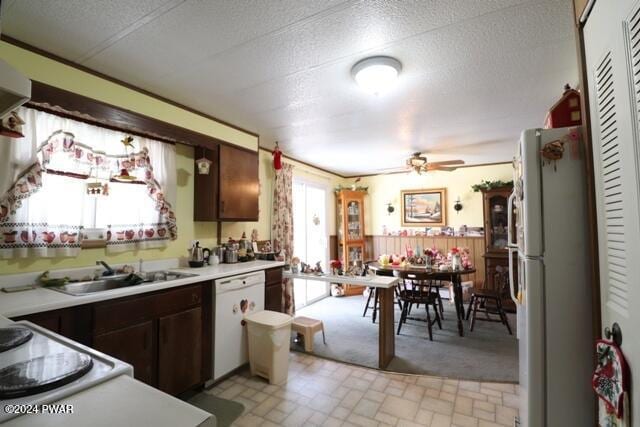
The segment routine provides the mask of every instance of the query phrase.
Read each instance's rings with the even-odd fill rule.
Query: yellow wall
[[[257,137],[181,109],[92,75],[6,43],[0,41],[0,57],[32,79],[143,114],[241,146],[256,150],[258,145]],[[115,255],[107,255],[104,249],[86,249],[76,258],[30,259],[0,260],[0,274],[5,274],[77,267],[91,265],[99,259],[115,264],[120,263],[135,262],[139,259],[160,259],[186,256],[190,240],[199,239],[203,246],[214,246],[216,239],[216,223],[193,221],[193,200],[194,148],[177,144],[176,152],[178,173],[176,213],[179,238],[165,248],[122,253]],[[260,204],[260,221],[256,223],[224,223],[222,229],[223,240],[230,236],[239,237],[244,230],[248,236],[253,228],[258,228],[260,239],[268,239],[270,226],[273,172],[271,165],[271,154],[260,149],[260,164],[259,174],[261,185]],[[338,177],[292,161],[296,167],[296,173],[310,173],[329,177],[332,183],[337,182]]]
[[[390,231],[403,229],[401,225],[400,190],[439,188],[447,188],[447,224],[456,228],[462,225],[473,226],[483,226],[482,200],[481,193],[472,192],[471,186],[484,180],[501,180],[508,181],[512,179],[512,168],[511,164],[496,165],[460,168],[452,172],[429,172],[423,175],[407,174],[399,174],[379,175],[363,178],[360,184],[369,187],[368,196],[365,200],[365,235],[380,235],[385,224]],[[464,208],[457,214],[452,206],[458,195]],[[387,203],[392,203],[395,209],[393,214],[387,215]]]

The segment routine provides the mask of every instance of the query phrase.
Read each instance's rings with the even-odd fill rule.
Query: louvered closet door
[[[633,398],[633,410],[636,420],[630,425],[640,425],[640,209],[640,139],[639,135],[640,83],[640,0],[597,0],[584,30],[592,128],[596,189],[602,313],[603,328],[617,322],[622,328],[623,342],[622,347],[631,365],[634,389],[636,394]]]

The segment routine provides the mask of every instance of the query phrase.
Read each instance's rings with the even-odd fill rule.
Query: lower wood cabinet
[[[93,343],[93,348],[126,362],[132,365],[134,369],[134,377],[139,380],[150,385],[155,385],[154,371],[155,363],[154,324],[151,320],[143,323],[131,326],[115,331],[94,336]]]
[[[14,321],[25,320],[64,336],[85,345],[91,346],[91,336],[92,314],[90,305],[82,305],[73,307],[32,314],[13,318]]]
[[[283,312],[283,304],[282,297],[283,299],[282,282],[282,267],[274,268],[265,270],[265,310],[277,311],[278,312]]]
[[[504,310],[510,312],[515,312],[516,308],[515,304],[511,298],[509,276],[509,259],[507,254],[500,254],[496,255],[492,254],[485,254],[485,281],[484,288],[496,291],[500,293]],[[517,276],[517,258],[514,257],[513,265],[514,271],[512,272],[514,279],[514,284],[518,282],[515,279]],[[517,287],[514,291],[517,292]]]
[[[114,299],[106,301],[19,317],[12,320],[28,320],[62,335],[80,342],[132,365],[135,378],[170,394],[178,394],[201,385],[211,377],[212,345],[212,283],[209,281],[146,294]]]
[[[199,307],[159,318],[158,370],[158,389],[171,394],[178,394],[201,382],[202,362],[202,309]]]

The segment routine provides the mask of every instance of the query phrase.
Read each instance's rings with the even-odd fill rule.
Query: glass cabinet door
[[[508,243],[508,199],[501,195],[495,195],[489,198],[489,220],[490,230],[488,230],[490,234],[489,246],[488,250],[506,250]]]
[[[361,210],[361,205],[360,201],[356,200],[347,200],[346,207],[346,226],[347,234],[346,239],[349,241],[360,240],[362,239],[361,220],[362,211]]]
[[[336,220],[337,230],[337,237],[339,244],[343,243],[345,238],[343,230],[344,219],[343,216],[343,202],[341,198],[340,197],[337,201],[337,216]]]
[[[348,261],[347,259],[348,265],[352,265],[354,261],[364,261],[363,258],[363,254],[364,250],[363,245],[349,245],[347,247]]]

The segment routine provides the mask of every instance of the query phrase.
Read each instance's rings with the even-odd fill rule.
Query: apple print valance
[[[8,173],[0,174],[0,258],[11,258],[34,256],[52,257],[77,255],[84,239],[104,240],[109,252],[162,247],[177,237],[176,219],[170,200],[175,198],[176,175],[174,146],[145,138],[132,138],[121,133],[30,109],[22,109],[21,116],[25,117],[24,140],[0,141],[0,159],[9,159]]]

